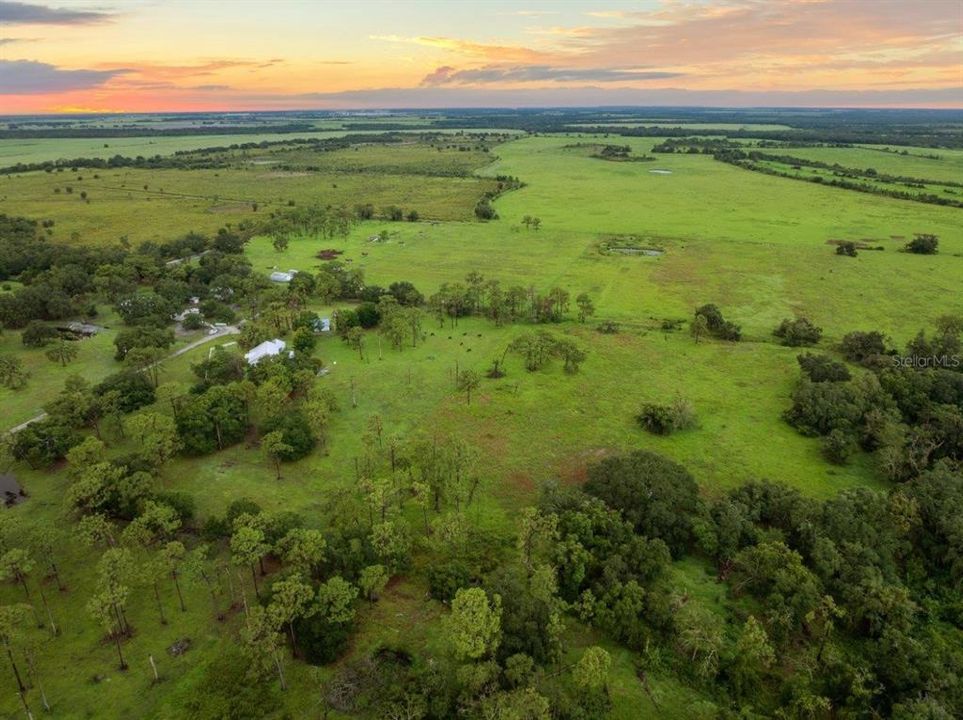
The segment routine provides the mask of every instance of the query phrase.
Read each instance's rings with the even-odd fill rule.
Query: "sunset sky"
[[[392,108],[498,106],[641,105],[963,107],[963,0],[646,0],[626,2],[460,0],[413,2],[273,0],[61,0],[53,4],[0,1],[0,114],[123,111]]]

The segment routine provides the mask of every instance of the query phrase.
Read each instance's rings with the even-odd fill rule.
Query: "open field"
[[[347,133],[340,130],[280,134],[276,133],[255,134],[139,137],[31,139],[0,139],[0,167],[77,158],[108,158],[118,155],[130,157],[164,155],[207,147],[255,142],[284,140],[299,137],[338,137]]]
[[[272,167],[278,160],[248,152],[239,162],[245,169],[207,169],[199,170],[122,168],[72,172],[35,172],[0,177],[0,212],[26,215],[55,221],[50,239],[60,242],[115,243],[124,238],[133,245],[150,240],[164,240],[193,231],[208,234],[227,224],[256,219],[292,204],[346,205],[371,203],[379,213],[387,205],[401,206],[405,211],[416,210],[423,218],[435,220],[464,220],[472,217],[472,209],[480,197],[495,186],[492,181],[471,177],[451,177],[487,160],[484,154],[433,148],[422,144],[413,149],[403,145],[398,157],[387,157],[375,146],[372,157],[362,163],[354,159],[354,150],[314,154],[311,165],[319,170],[283,170]],[[306,153],[295,151],[289,154],[304,161]]]

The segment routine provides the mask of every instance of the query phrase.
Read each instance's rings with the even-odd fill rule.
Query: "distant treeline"
[[[40,128],[36,127],[26,128],[10,127],[6,129],[0,129],[0,139],[83,138],[169,137],[204,135],[224,135],[249,134],[318,132],[318,128],[310,123],[286,123],[288,124],[257,126],[244,125],[232,126],[195,126],[171,128],[125,127],[100,128],[94,127],[70,127],[66,128],[52,127]]]
[[[963,182],[939,180],[892,175],[877,172],[874,168],[859,169],[783,154],[773,154],[750,149],[723,138],[686,137],[677,139],[670,138],[652,148],[653,153],[708,154],[716,160],[761,173],[832,186],[906,200],[955,207],[963,207],[963,201],[927,192],[914,192],[893,187],[883,187],[876,183],[884,183],[922,190],[929,184],[963,189]],[[828,179],[820,175],[803,176],[766,163],[778,163],[791,166],[796,171],[805,167],[830,171],[835,175]]]
[[[260,150],[282,146],[301,146],[315,151],[326,152],[346,149],[359,144],[393,144],[414,139],[425,141],[445,140],[449,138],[447,134],[433,133],[418,135],[387,132],[382,134],[351,134],[340,137],[318,138],[290,138],[278,140],[252,142],[176,151],[168,155],[141,156],[131,157],[118,154],[109,158],[83,157],[28,163],[22,163],[0,168],[0,174],[14,174],[33,171],[48,171],[75,170],[79,168],[102,169],[133,167],[151,169],[208,169],[224,167],[233,157],[219,157],[226,154],[239,151]],[[282,164],[278,169],[291,169]],[[321,169],[317,167],[305,167],[314,170]]]
[[[915,192],[889,187],[882,187],[872,181],[902,185],[915,188],[925,189],[924,183],[931,182],[923,179],[887,175],[788,156],[751,152],[731,148],[717,151],[713,155],[714,159],[761,173],[832,186],[900,199],[952,207],[963,207],[963,201],[927,192]],[[819,175],[799,175],[793,172],[781,170],[776,166],[763,164],[775,162],[789,164],[796,168],[809,167],[832,170],[835,176],[829,179]],[[961,183],[932,181],[937,184],[961,188]]]

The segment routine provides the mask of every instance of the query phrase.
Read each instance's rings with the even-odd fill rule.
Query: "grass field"
[[[370,203],[378,210],[393,204],[432,220],[464,220],[470,218],[477,199],[495,186],[493,181],[471,177],[451,177],[454,168],[459,173],[488,159],[481,153],[466,153],[454,148],[441,150],[422,144],[413,149],[403,146],[397,156],[387,157],[376,147],[366,161],[354,160],[352,151],[314,154],[317,171],[273,169],[270,158],[257,165],[260,155],[248,154],[240,162],[244,169],[179,170],[115,169],[55,173],[35,172],[0,177],[0,212],[54,220],[52,239],[60,242],[115,243],[125,238],[134,245],[144,241],[168,239],[192,231],[210,233],[226,224],[259,217],[290,204],[356,205]]]
[[[94,242],[165,237],[241,219],[288,201],[390,204],[416,209],[433,223],[361,222],[345,240],[295,239],[279,254],[266,238],[254,238],[246,250],[256,271],[315,268],[319,249],[336,248],[375,285],[410,279],[425,294],[474,270],[512,284],[590,293],[599,312],[591,323],[566,322],[548,329],[576,338],[589,352],[579,374],[566,375],[559,362],[532,374],[510,355],[507,378],[484,381],[470,404],[453,387],[454,368],[484,370],[526,326],[497,327],[481,319],[463,320],[454,328],[426,321],[427,339],[417,347],[395,352],[368,332],[364,360],[335,337],[324,337],[315,351],[331,371],[320,379],[340,400],[324,449],[285,467],[279,482],[257,448],[243,443],[211,456],[176,460],[162,470],[161,486],[193,495],[200,519],[221,511],[237,497],[253,497],[268,511],[295,510],[318,528],[336,511],[339,494],[355,487],[354,463],[370,416],[380,414],[387,434],[405,435],[419,428],[461,436],[482,451],[483,486],[469,516],[509,543],[518,510],[532,502],[545,479],[578,484],[589,463],[613,451],[648,447],[689,467],[707,497],[759,477],[785,482],[819,498],[853,486],[882,487],[867,455],[839,468],[824,461],[817,440],[803,437],[780,419],[798,375],[795,350],[775,345],[770,331],[784,317],[803,313],[825,329],[825,349],[852,329],[882,329],[901,345],[940,314],[962,312],[963,238],[958,210],[888,199],[748,172],[703,156],[667,155],[652,163],[608,163],[562,150],[570,137],[528,137],[498,146],[483,174],[516,174],[527,186],[496,199],[499,221],[470,222],[472,206],[491,180],[412,174],[429,155],[404,156],[382,147],[330,153],[331,170],[281,176],[269,169],[104,171],[101,178],[35,174],[0,179],[0,211],[56,219],[54,239]],[[112,717],[174,719],[202,664],[225,650],[237,630],[238,618],[213,623],[210,599],[201,583],[187,583],[187,613],[176,612],[172,588],[164,588],[171,624],[159,625],[148,588],[136,588],[130,606],[136,635],[125,645],[132,670],[117,673],[112,648],[84,612],[96,556],[65,535],[61,546],[70,593],[47,590],[64,636],[41,642],[38,666],[58,718],[94,718],[109,705]],[[385,642],[399,643],[424,656],[443,652],[434,621],[445,609],[425,596],[425,557],[418,557],[413,572],[391,585],[378,604],[364,604],[348,657],[360,657]],[[612,653],[615,719],[712,717],[710,697],[669,677],[651,676],[657,712],[636,677],[635,657],[569,620],[566,652],[601,641]],[[742,343],[696,342],[685,332],[661,332],[662,319],[687,319],[695,306],[713,301],[745,330]],[[693,402],[699,427],[666,438],[645,434],[633,420],[642,401],[668,402],[679,394]],[[57,526],[66,473],[17,470],[32,498],[13,511],[34,521]],[[318,717],[319,682],[333,671],[289,662],[285,704],[293,717]],[[20,395],[0,395],[7,415],[21,417],[59,390],[60,368],[31,356],[32,384]],[[708,566],[692,558],[674,566],[669,583],[712,608],[729,601]],[[615,234],[664,248],[659,258],[601,254],[598,243]],[[108,334],[87,342],[71,371],[107,374]],[[204,346],[164,365],[161,380],[190,386],[190,365],[210,351]],[[921,257],[897,251],[913,232],[933,232],[941,237],[941,254]],[[841,259],[827,240],[872,238],[887,249]],[[12,691],[0,697],[0,717],[15,717],[20,712]],[[172,659],[164,649],[184,636],[194,643],[186,655]],[[623,332],[603,336],[593,328],[598,319],[618,320]],[[18,333],[7,332],[0,350],[20,353]],[[525,214],[542,218],[542,230],[526,230],[518,223]],[[165,680],[153,687],[147,657],[153,655]],[[658,140],[625,139],[640,156]],[[19,597],[16,586],[1,587],[4,602]],[[406,174],[384,175],[372,168],[408,168]],[[387,228],[387,243],[368,239]],[[89,190],[90,205],[78,199],[79,189]],[[351,407],[351,384],[357,388],[358,407]],[[52,193],[70,182],[74,194]],[[445,158],[456,169],[463,158]],[[120,440],[112,452],[129,450]]]
[[[169,155],[175,152],[218,146],[255,142],[284,140],[301,137],[338,137],[347,134],[342,130],[321,130],[313,132],[286,134],[271,133],[253,134],[198,135],[145,137],[29,139],[0,139],[0,167],[76,158],[109,158],[119,154],[126,157]]]

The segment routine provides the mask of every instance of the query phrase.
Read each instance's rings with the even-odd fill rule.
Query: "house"
[[[293,269],[286,272],[275,270],[270,275],[270,279],[272,282],[283,283],[287,283],[291,282],[298,271]]]
[[[255,365],[262,359],[266,357],[273,357],[282,353],[286,347],[285,341],[278,339],[274,339],[263,342],[250,350],[245,355],[245,359],[249,365]],[[288,356],[293,357],[293,351],[289,351]]]

